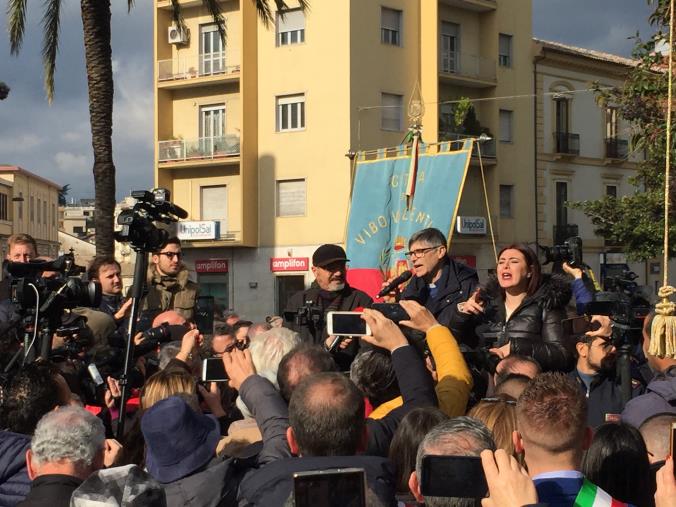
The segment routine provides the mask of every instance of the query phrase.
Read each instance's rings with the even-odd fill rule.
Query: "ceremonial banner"
[[[459,143],[446,143],[430,146],[416,144],[409,150],[418,155],[417,160],[406,154],[406,147],[400,147],[397,156],[385,156],[384,149],[375,160],[366,160],[363,155],[358,153],[347,229],[346,250],[349,260],[348,280],[351,285],[364,291],[373,297],[380,289],[383,281],[410,268],[404,254],[408,248],[408,239],[416,231],[433,226],[442,231],[450,240],[474,142],[468,138],[458,151],[450,151],[450,146],[459,147]]]

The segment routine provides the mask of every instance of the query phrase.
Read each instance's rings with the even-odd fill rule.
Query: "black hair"
[[[396,493],[405,493],[409,492],[408,483],[409,477],[416,467],[416,458],[419,445],[429,431],[442,421],[447,420],[448,416],[436,407],[422,407],[411,410],[401,421],[392,439],[389,451],[389,460],[394,464],[396,472]]]
[[[357,453],[365,431],[364,399],[355,385],[341,373],[333,372],[325,372],[307,376],[294,390],[289,405],[289,423],[294,433],[301,456],[350,456]]]
[[[604,490],[614,498],[620,501],[642,506],[653,505],[652,499],[654,492],[651,488],[651,478],[650,465],[645,444],[640,432],[631,425],[624,423],[606,423],[597,428],[591,445],[584,458],[582,465],[582,471],[586,478]]]
[[[159,254],[167,245],[171,244],[175,244],[181,247],[181,242],[179,238],[175,236],[174,237],[170,237],[162,246],[152,253],[155,255]]]
[[[447,240],[445,236],[439,229],[433,228],[428,228],[415,232],[410,238],[408,244],[409,248],[411,248],[411,245],[417,242],[428,244],[432,246],[447,246]]]
[[[277,382],[283,398],[288,402],[296,386],[306,377],[310,375],[322,372],[334,372],[338,369],[334,360],[330,354],[320,346],[306,343],[301,343],[283,356],[279,364],[277,375]]]
[[[27,435],[32,435],[40,418],[60,404],[59,388],[54,379],[57,372],[51,364],[43,363],[33,363],[25,366],[11,380],[3,394],[0,406],[0,428],[16,433]]]
[[[382,349],[374,348],[358,354],[352,363],[350,370],[350,378],[368,399],[372,406],[376,407],[400,395],[399,388],[390,353]]]

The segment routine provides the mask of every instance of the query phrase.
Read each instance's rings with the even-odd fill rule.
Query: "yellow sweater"
[[[465,415],[469,394],[473,385],[471,373],[468,368],[458,344],[448,328],[442,325],[437,325],[428,330],[426,337],[427,343],[436,364],[436,369],[438,380],[435,390],[437,395],[440,410],[450,417]],[[379,420],[392,410],[402,405],[403,401],[402,396],[379,405],[368,417]]]

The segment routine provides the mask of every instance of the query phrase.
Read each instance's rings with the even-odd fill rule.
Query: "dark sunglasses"
[[[237,349],[241,351],[242,351],[248,348],[250,344],[250,340],[247,336],[243,341],[236,341],[232,344],[228,346],[224,349],[224,353],[230,353]]]
[[[156,255],[165,255],[170,261],[174,259],[174,257],[180,259],[184,256],[182,252],[160,252]]]

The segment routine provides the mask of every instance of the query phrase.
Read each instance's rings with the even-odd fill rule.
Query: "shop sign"
[[[177,223],[177,235],[180,240],[212,240],[218,237],[218,221],[182,221]]]
[[[469,266],[473,268],[476,268],[476,256],[468,255],[454,255],[453,254],[452,259],[458,262]]]
[[[456,229],[458,233],[462,234],[485,235],[487,232],[486,217],[468,216],[457,216],[457,227]]]
[[[195,260],[195,271],[198,273],[228,273],[228,259],[208,259],[204,260]]]
[[[283,257],[279,258],[270,258],[270,266],[271,272],[305,271],[308,271],[309,267],[309,257]]]

